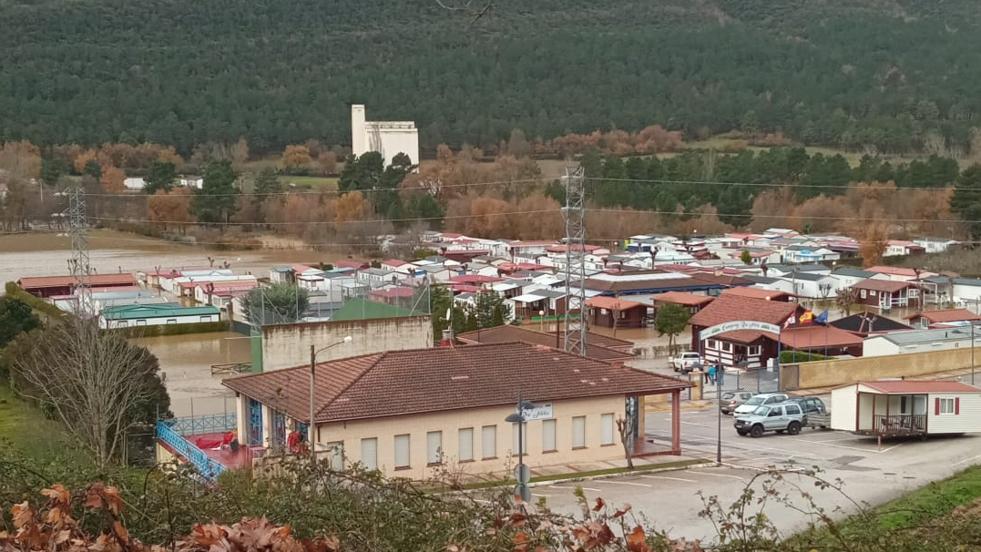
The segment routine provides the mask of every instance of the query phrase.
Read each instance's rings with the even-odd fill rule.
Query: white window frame
[[[862,299],[866,299],[867,297],[867,291],[864,289],[860,289],[860,298]]]
[[[410,434],[400,434],[394,436],[394,449],[393,454],[394,460],[393,464],[396,469],[407,469],[411,467],[411,439]],[[405,450],[404,459],[400,458],[399,450],[400,446],[399,445],[404,442]]]
[[[718,341],[713,339],[709,339],[706,343],[706,348],[712,350],[716,350],[718,347]]]
[[[616,445],[615,414],[613,413],[605,413],[600,416],[601,442],[601,446]]]
[[[485,460],[497,458],[497,425],[486,425],[481,427],[481,458]]]
[[[465,462],[474,461],[474,427],[467,427],[458,429],[458,461]]]
[[[955,398],[941,398],[937,399],[940,401],[940,415],[955,415]]]
[[[752,345],[748,347],[747,355],[752,356],[760,356],[762,353],[762,346],[758,345]]]
[[[426,433],[427,455],[427,465],[433,466],[442,464],[443,458],[442,431],[431,431]]]
[[[344,442],[342,441],[327,442],[326,445],[330,468],[335,471],[342,471],[344,468]]]
[[[378,469],[377,455],[378,451],[378,439],[373,437],[374,438],[365,438],[361,439],[361,463],[367,470],[374,470]]]
[[[723,352],[730,353],[733,351],[733,347],[731,342],[723,341],[721,341],[721,349]]]
[[[557,420],[553,419],[542,420],[542,446],[543,452],[557,452]]]
[[[519,435],[519,423],[512,423],[512,454],[517,455],[520,449],[524,454],[528,454],[529,450],[528,445],[528,427],[527,422],[521,432],[522,448],[519,449],[518,435]]]
[[[572,448],[577,449],[586,448],[586,426],[587,416],[576,416],[572,418],[572,425],[571,429],[572,437]]]

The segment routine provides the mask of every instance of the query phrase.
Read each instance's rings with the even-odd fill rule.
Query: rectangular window
[[[344,467],[344,454],[343,441],[338,442],[330,442],[326,444],[328,451],[328,455],[331,469],[335,471],[341,471]]]
[[[367,470],[375,470],[378,468],[377,463],[377,438],[366,438],[361,440],[361,463]]]
[[[395,448],[394,455],[394,464],[396,469],[410,467],[410,435],[406,434],[401,435],[396,435],[394,439]]]
[[[572,418],[572,449],[585,448],[586,444],[586,416],[578,416]]]
[[[442,463],[442,432],[440,431],[427,432],[427,464],[433,465]]]
[[[871,297],[875,297],[877,294],[878,293],[874,290],[870,290],[869,293],[869,294]]]
[[[200,316],[199,319],[200,322],[210,322],[211,320],[211,316],[209,315],[203,315],[205,316]]]
[[[728,342],[721,342],[722,344],[722,351],[725,352],[732,352],[732,343]]]
[[[615,426],[614,413],[601,414],[601,445],[610,445],[615,444]]]
[[[140,320],[137,320],[136,322],[136,326],[145,326],[147,325],[147,321],[144,319]]]
[[[867,296],[867,291],[863,289],[861,290],[860,291],[860,297],[861,299],[865,299]]]
[[[481,454],[483,459],[487,459],[496,458],[497,455],[496,450],[496,425],[482,426],[482,445]]]
[[[458,461],[470,461],[474,459],[473,440],[473,428],[461,428],[458,433]]]
[[[748,354],[751,356],[759,356],[761,353],[761,346],[756,345],[758,346],[750,346],[748,349]]]
[[[940,406],[939,414],[955,414],[955,400],[952,398],[941,398],[938,399]]]
[[[543,452],[552,452],[557,450],[556,445],[556,420],[552,419],[543,420],[542,425],[542,448]]]
[[[166,322],[166,324],[177,324],[177,319],[167,319]]]
[[[715,340],[709,339],[711,340],[707,340],[706,348],[710,349],[714,349],[713,350],[718,348],[718,342]]]
[[[518,439],[519,433],[519,424],[513,422],[512,427],[512,454],[517,455],[520,450],[527,454],[528,452],[527,423],[521,432],[522,442],[519,450],[519,443]]]

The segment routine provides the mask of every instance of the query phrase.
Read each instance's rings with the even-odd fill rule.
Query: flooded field
[[[250,341],[240,334],[232,332],[210,333],[132,339],[133,343],[144,346],[157,356],[171,400],[171,409],[175,416],[186,416],[235,412],[234,394],[221,385],[221,376],[211,376],[211,364],[242,362],[250,362]]]
[[[261,277],[267,276],[269,268],[275,263],[329,261],[334,255],[306,250],[266,250],[216,251],[206,247],[186,245],[124,233],[104,230],[90,232],[90,263],[96,273],[130,272],[151,270],[158,266],[166,268],[195,267],[208,267],[210,255],[217,267],[227,261],[232,269],[243,272],[251,272]],[[69,236],[50,233],[33,233],[0,236],[0,283],[15,280],[23,276],[60,275],[68,274],[68,260],[71,256]]]

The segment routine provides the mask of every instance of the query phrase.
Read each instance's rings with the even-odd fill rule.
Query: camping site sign
[[[740,320],[722,323],[702,330],[699,334],[699,340],[705,340],[727,332],[743,330],[752,330],[766,332],[776,334],[780,333],[781,328],[776,325],[758,321]]]

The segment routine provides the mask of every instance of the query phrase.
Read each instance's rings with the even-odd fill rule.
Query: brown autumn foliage
[[[158,225],[164,230],[174,227],[179,228],[183,234],[187,224],[195,221],[191,213],[191,201],[193,193],[189,188],[177,187],[168,192],[164,190],[159,190],[147,200],[147,216],[150,221]]]
[[[73,492],[60,484],[54,484],[39,493],[47,499],[42,506],[35,508],[26,500],[10,508],[12,531],[0,531],[0,552],[50,551],[60,552],[336,552],[361,549],[362,541],[358,535],[321,534],[307,539],[296,537],[290,525],[276,525],[264,517],[248,517],[229,525],[213,522],[195,523],[187,535],[171,534],[172,543],[146,544],[129,533],[124,516],[127,504],[118,488],[94,482],[81,492]],[[472,541],[474,531],[462,532],[439,549],[454,552],[475,549],[508,549],[518,552],[543,552],[547,550],[653,552],[652,538],[631,513],[630,504],[614,510],[599,497],[591,508],[584,506],[586,519],[578,520],[556,516],[547,511],[533,515],[517,498],[510,512],[504,511],[490,518],[490,524],[477,538],[486,542]],[[658,549],[682,552],[703,552],[699,542],[664,539]]]
[[[534,160],[527,158],[518,159],[512,156],[502,156],[492,162],[482,162],[483,152],[479,149],[466,147],[455,153],[446,146],[441,144],[437,149],[437,160],[421,164],[418,173],[409,174],[400,185],[406,190],[421,189],[432,193],[441,201],[448,204],[451,200],[475,194],[482,195],[498,193],[505,197],[519,196],[529,183],[541,180],[541,170]],[[514,182],[514,185],[492,186],[470,186],[470,184],[487,182]]]
[[[280,164],[284,169],[289,170],[297,168],[309,164],[312,160],[311,154],[309,148],[305,145],[287,145],[281,156]]]
[[[116,166],[103,164],[102,169],[102,175],[100,180],[100,184],[103,190],[110,193],[119,193],[125,190],[124,182],[126,177],[122,169],[117,168]]]
[[[7,142],[0,145],[0,171],[5,171],[10,178],[19,179],[29,179],[39,177],[42,164],[40,149],[25,140],[14,142]]]
[[[535,143],[534,153],[538,154],[556,154],[564,156],[580,154],[590,150],[597,150],[602,153],[618,155],[643,154],[678,151],[683,146],[683,134],[678,131],[669,131],[658,125],[650,125],[635,133],[631,133],[621,130],[613,130],[605,132],[597,130],[587,134],[571,133],[548,141]]]
[[[861,235],[859,253],[863,260],[863,265],[867,267],[880,264],[885,250],[887,246],[887,241],[888,235],[885,229],[885,225],[880,223],[869,223]]]

